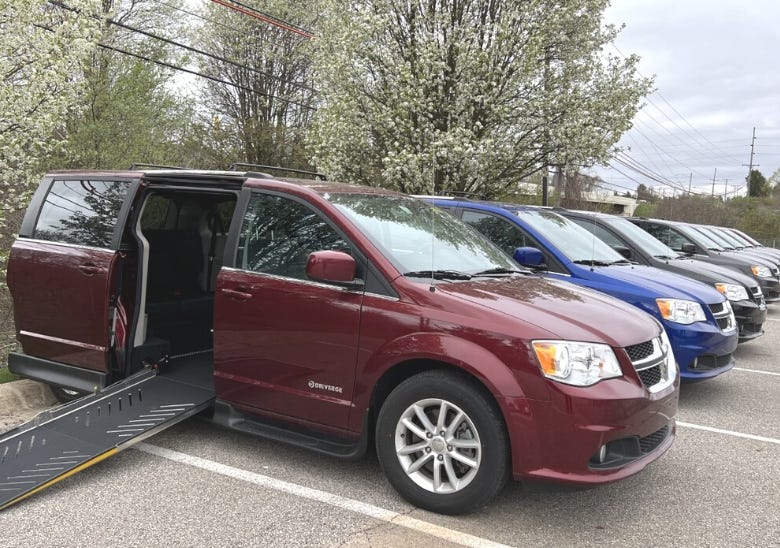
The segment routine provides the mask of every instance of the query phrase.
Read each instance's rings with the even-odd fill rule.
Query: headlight
[[[763,278],[770,278],[772,277],[770,269],[768,267],[760,266],[754,266],[750,266],[752,271],[755,276]]]
[[[620,366],[614,353],[608,345],[589,343],[541,340],[531,342],[543,373],[548,378],[566,384],[578,386],[590,386],[602,380],[615,377],[620,377],[622,373]]]
[[[746,288],[743,286],[738,284],[720,283],[715,283],[714,285],[716,289],[724,295],[728,300],[733,301],[748,300],[748,294]]]
[[[657,305],[662,317],[669,321],[682,324],[690,324],[699,321],[706,321],[706,317],[700,304],[696,302],[692,301],[673,299],[656,299]]]

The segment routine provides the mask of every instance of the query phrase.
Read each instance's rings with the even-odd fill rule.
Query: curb
[[[48,385],[27,379],[0,384],[0,432],[26,421],[42,411],[56,404],[56,400]]]

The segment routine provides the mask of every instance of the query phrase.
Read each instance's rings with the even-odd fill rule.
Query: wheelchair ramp
[[[42,413],[31,421],[0,436],[0,510],[20,501],[145,439],[211,406],[215,396],[213,385],[202,371],[211,361],[209,356],[195,361],[201,362],[185,364],[182,359],[168,374],[151,369],[142,371],[97,393]]]

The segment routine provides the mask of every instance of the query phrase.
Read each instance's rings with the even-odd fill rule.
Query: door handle
[[[233,299],[239,301],[246,301],[253,298],[253,294],[245,291],[244,288],[239,288],[236,290],[224,288],[220,290],[223,294],[227,295]]]
[[[87,263],[79,266],[79,270],[86,275],[90,276],[102,273],[104,270],[103,268],[96,265]]]

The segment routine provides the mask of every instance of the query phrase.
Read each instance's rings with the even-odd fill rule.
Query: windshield
[[[654,257],[674,259],[679,255],[674,250],[641,228],[626,219],[617,217],[605,217],[606,221],[610,224],[614,226],[634,242],[637,246]]]
[[[738,241],[739,241],[741,246],[745,247],[752,248],[756,247],[755,244],[747,239],[745,236],[734,229],[729,229],[727,228],[723,230],[727,232]]]
[[[362,231],[403,274],[431,273],[436,272],[474,274],[497,269],[517,272],[518,267],[508,256],[478,232],[443,210],[411,197],[390,195],[351,194],[330,194],[324,196],[356,224]],[[460,279],[455,276],[449,276],[450,279]]]
[[[758,246],[762,245],[757,240],[753,238],[749,235],[743,232],[736,229],[731,229],[733,230],[739,235],[754,246]]]
[[[694,237],[709,250],[724,251],[723,246],[714,240],[705,232],[699,229],[699,227],[689,225],[685,228],[692,232]]]
[[[553,212],[532,210],[520,210],[515,212],[518,217],[531,226],[563,253],[571,261],[592,264],[611,264],[617,262],[626,262],[625,258],[591,233],[577,224]]]
[[[741,241],[728,231],[727,229],[719,227],[708,227],[710,232],[714,234],[722,240],[728,243],[731,247],[738,248],[742,248],[747,247],[745,243]]]
[[[719,245],[722,249],[733,250],[734,246],[730,243],[723,237],[709,227],[699,225],[695,227],[699,232],[704,234]]]

